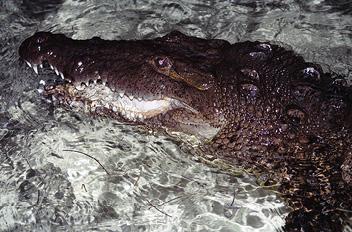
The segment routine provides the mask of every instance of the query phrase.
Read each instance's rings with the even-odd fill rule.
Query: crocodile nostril
[[[46,35],[39,35],[37,39],[36,40],[37,43],[39,44],[45,42],[48,38],[48,36]]]

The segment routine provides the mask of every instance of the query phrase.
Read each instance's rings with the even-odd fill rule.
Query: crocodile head
[[[88,40],[74,40],[62,34],[53,34],[49,32],[37,32],[22,43],[19,50],[20,57],[38,74],[41,67],[49,67],[54,70],[58,77],[50,83],[45,83],[43,90],[45,95],[54,97],[62,104],[72,108],[79,108],[89,112],[144,124],[160,124],[161,120],[170,127],[183,127],[184,130],[209,138],[213,137],[221,126],[223,118],[220,111],[216,108],[214,90],[218,88],[215,81],[213,66],[220,61],[220,51],[229,44],[219,40],[205,40],[186,36],[178,32],[173,32],[163,37],[154,40],[134,41],[109,41],[94,37]]]

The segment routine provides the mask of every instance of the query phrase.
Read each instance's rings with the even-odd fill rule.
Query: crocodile
[[[50,82],[44,82],[41,91],[46,96],[51,98],[64,107],[155,129],[180,132],[195,136],[201,141],[194,153],[207,163],[228,170],[252,171],[262,186],[274,186],[292,209],[288,215],[283,230],[288,231],[342,231],[351,216],[352,200],[352,88],[346,79],[340,75],[323,71],[320,65],[306,61],[293,51],[270,42],[248,41],[231,44],[224,40],[192,37],[177,31],[173,31],[161,37],[142,40],[106,40],[96,37],[85,40],[74,40],[63,35],[49,32],[38,32],[23,41],[19,48],[20,58],[38,74],[39,67],[50,67],[58,75]]]

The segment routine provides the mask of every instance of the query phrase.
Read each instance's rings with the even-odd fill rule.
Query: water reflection
[[[236,177],[230,176],[196,162],[173,141],[164,136],[152,134],[144,130],[104,119],[95,119],[53,107],[39,97],[35,90],[39,80],[50,77],[50,72],[41,73],[39,78],[18,62],[17,50],[20,42],[38,29],[64,33],[75,38],[87,38],[98,36],[108,39],[129,39],[150,38],[177,29],[187,34],[209,38],[221,38],[233,42],[244,40],[268,40],[290,46],[310,61],[326,64],[323,68],[335,71],[351,78],[351,17],[349,13],[352,6],[348,1],[290,1],[286,2],[270,1],[265,3],[249,1],[156,1],[92,1],[68,1],[47,4],[43,1],[34,3],[25,0],[21,4],[11,1],[0,1],[1,26],[0,31],[0,89],[0,140],[2,154],[0,158],[0,230],[34,231],[43,230],[65,230],[174,231],[273,231],[281,226],[287,210],[284,205],[274,193],[258,187],[250,176]],[[89,156],[96,158],[101,164]]]
[[[4,184],[13,184],[13,188],[6,188],[3,194],[7,196],[2,203],[7,210],[14,211],[14,215],[2,210],[5,219],[2,223],[9,229],[13,229],[17,223],[21,223],[20,229],[36,228],[40,222],[44,228],[64,228],[73,227],[82,230],[97,227],[103,231],[108,228],[121,228],[132,231],[141,228],[149,231],[198,230],[216,231],[220,230],[245,231],[247,226],[265,231],[272,230],[283,223],[282,215],[286,213],[284,205],[275,195],[257,186],[252,178],[248,176],[238,178],[214,170],[194,161],[167,137],[156,136],[138,128],[122,125],[106,119],[97,120],[67,112],[61,109],[56,109],[53,116],[41,128],[27,135],[15,138],[17,143],[27,148],[22,157],[18,157],[12,168],[1,170]],[[16,106],[9,111],[19,119],[27,114]],[[37,116],[36,106],[29,104],[25,109]],[[3,167],[9,166],[8,160],[2,163]],[[17,156],[13,154],[8,159],[14,160]],[[99,162],[86,155],[95,157]],[[29,143],[24,142],[29,139]]]

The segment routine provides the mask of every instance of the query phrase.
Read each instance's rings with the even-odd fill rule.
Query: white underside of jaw
[[[95,112],[97,108],[104,108],[110,110],[116,114],[120,114],[127,119],[133,121],[142,121],[166,112],[172,109],[179,108],[186,108],[194,111],[192,108],[183,103],[178,100],[166,97],[154,100],[145,100],[141,98],[137,98],[131,95],[121,94],[122,91],[113,91],[107,86],[100,84],[92,84],[79,91],[74,85],[70,85],[69,89],[67,92],[72,100],[69,104],[73,109],[91,112]],[[41,85],[45,86],[45,81],[40,81]]]
[[[95,107],[104,107],[110,109],[114,112],[119,113],[128,119],[133,121],[138,120],[142,120],[153,117],[157,115],[170,110],[174,108],[178,108],[184,105],[178,100],[166,97],[156,100],[151,100],[149,101],[134,97],[133,96],[124,94],[122,95],[117,92],[112,91],[110,88],[104,85],[95,84],[88,86],[83,90],[78,90],[77,93],[84,98],[94,102]]]
[[[89,109],[90,111],[94,111],[98,107],[104,107],[116,113],[120,113],[123,117],[133,121],[139,120],[140,121],[149,118],[176,108],[186,108],[192,111],[196,111],[194,109],[178,100],[171,98],[165,97],[161,99],[151,100],[145,100],[140,97],[139,98],[124,93],[124,91],[118,90],[113,91],[106,85],[106,81],[101,84],[97,84],[97,80],[93,80],[93,83],[85,82],[75,84],[77,85],[72,85],[73,92],[71,89],[70,94],[73,93],[75,98],[85,99],[85,102],[80,100],[74,101],[76,100],[71,101],[70,106],[77,108]],[[43,64],[35,64],[25,61],[30,68],[33,68],[36,74],[38,74],[38,66],[43,69]],[[65,79],[63,73],[59,71],[54,65],[49,64],[51,69],[55,71],[55,73],[63,79]],[[45,81],[42,80],[38,83],[42,86],[46,85]],[[43,92],[43,88],[39,88],[38,91]],[[89,108],[85,104],[90,101]]]
[[[114,112],[118,112],[128,119],[133,121],[137,119],[142,120],[155,116],[163,112],[165,112],[177,106],[178,101],[170,98],[163,98],[163,99],[147,101],[123,94],[122,96],[116,92],[114,92],[109,88],[103,85],[95,85],[86,87],[84,90],[77,91],[79,95],[94,102],[98,106],[108,108]]]

